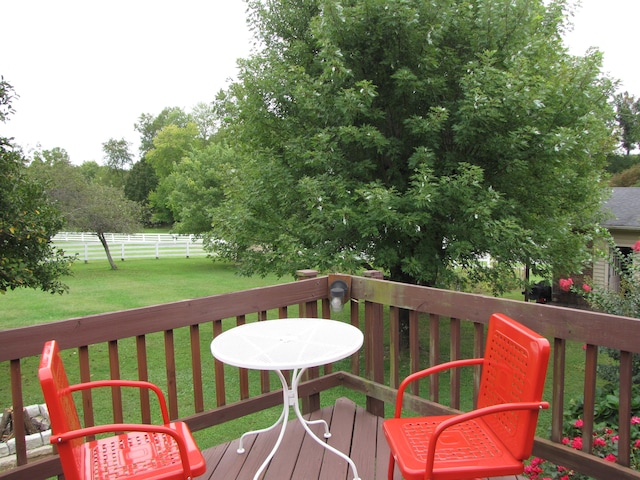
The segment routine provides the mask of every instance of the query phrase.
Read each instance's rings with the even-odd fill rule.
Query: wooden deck
[[[329,425],[332,435],[327,442],[339,450],[348,454],[355,463],[361,480],[386,480],[389,451],[381,427],[383,419],[368,413],[350,400],[342,398],[337,400],[335,405],[326,407],[310,416],[311,419],[324,418]],[[325,480],[353,480],[353,474],[345,461],[320,446],[306,434],[298,419],[289,421],[282,444],[262,476],[262,480],[308,480],[312,479]],[[238,439],[203,451],[207,464],[207,472],[196,480],[211,480],[222,479],[251,480],[259,467],[271,450],[277,439],[279,428],[245,439],[245,454],[237,454]],[[524,477],[509,476],[490,479],[493,480],[524,480]],[[317,425],[310,428],[322,435],[322,427]],[[396,471],[395,480],[401,480],[400,474]]]

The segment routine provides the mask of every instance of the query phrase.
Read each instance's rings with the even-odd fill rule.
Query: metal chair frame
[[[66,480],[100,480],[113,478],[135,480],[189,480],[206,472],[206,463],[187,425],[181,421],[170,422],[164,395],[160,388],[149,382],[125,380],[103,380],[70,385],[60,356],[57,342],[53,340],[45,343],[39,367],[39,378],[49,413],[52,430],[50,442],[56,445]],[[73,396],[74,392],[99,388],[133,388],[153,391],[159,403],[163,425],[120,423],[85,427],[81,426]],[[96,439],[86,440],[95,436],[110,433],[114,435]]]
[[[524,471],[523,461],[531,455],[539,411],[550,407],[542,398],[550,351],[548,340],[503,314],[495,313],[490,318],[484,357],[447,362],[409,375],[401,384],[397,393],[394,419],[384,420],[383,429],[391,451],[388,474],[389,480],[393,480],[396,462],[405,480],[459,480],[493,476],[516,475]],[[482,371],[476,409],[469,412],[452,415],[412,418],[401,418],[404,393],[407,387],[416,380],[451,369],[466,366],[482,366]]]

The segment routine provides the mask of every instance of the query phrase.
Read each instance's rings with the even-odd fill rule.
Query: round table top
[[[284,370],[317,366],[340,360],[358,351],[363,343],[363,334],[359,329],[347,323],[331,320],[312,318],[291,318],[285,319],[261,321],[242,325],[228,330],[214,338],[210,346],[212,355],[222,362],[239,367],[261,370]]]

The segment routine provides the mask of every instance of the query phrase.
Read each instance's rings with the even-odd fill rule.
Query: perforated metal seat
[[[550,351],[549,341],[503,314],[494,314],[490,319],[484,358],[454,361],[435,366],[408,376],[400,385],[396,401],[395,417],[384,422],[383,429],[391,450],[388,478],[392,480],[396,462],[405,480],[461,480],[523,473],[523,461],[531,455],[539,409],[548,408],[548,402],[541,402]],[[412,381],[450,369],[481,364],[482,373],[476,410],[462,414],[413,418],[401,418],[404,391]]]

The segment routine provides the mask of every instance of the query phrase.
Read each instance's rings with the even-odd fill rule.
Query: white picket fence
[[[202,239],[194,235],[160,234],[149,234],[145,233],[131,234],[106,233],[105,235],[112,258],[123,260],[128,259],[178,257],[188,258],[193,257],[203,257],[209,255],[203,249]],[[88,262],[92,260],[106,260],[106,253],[96,234],[85,232],[60,232],[53,237],[53,243],[64,250],[69,255],[76,255],[81,260]]]

